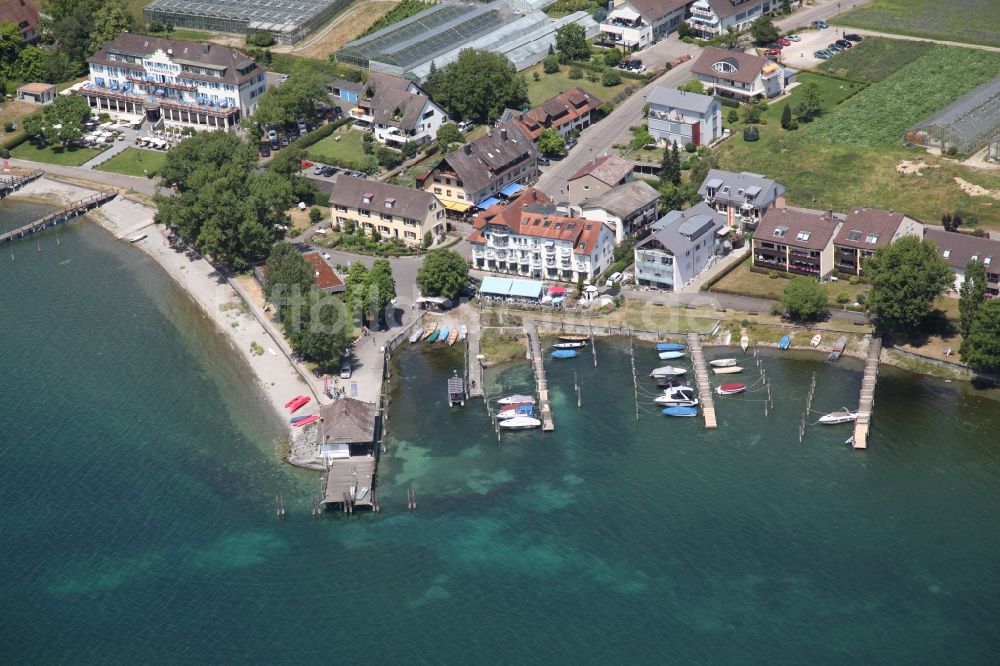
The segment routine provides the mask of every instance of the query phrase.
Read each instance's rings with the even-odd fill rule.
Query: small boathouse
[[[330,404],[321,407],[318,446],[320,455],[324,462],[323,503],[329,506],[339,505],[344,512],[353,512],[355,507],[377,507],[377,492],[373,486],[377,465],[376,435],[378,419],[376,405],[347,397],[343,397]]]

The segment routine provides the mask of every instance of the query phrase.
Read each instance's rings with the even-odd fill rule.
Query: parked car
[[[764,45],[764,49],[768,50],[775,49],[779,50],[783,48],[782,44],[776,41]]]
[[[825,60],[831,56],[830,52],[825,50],[818,50],[813,53],[814,57]]]
[[[259,147],[259,152],[261,157],[269,157],[271,153],[268,143],[261,143]]]
[[[462,133],[466,132],[471,129],[475,124],[471,121],[462,121],[458,123],[458,128]]]
[[[541,155],[537,158],[537,164],[541,166],[546,166],[550,164],[550,161],[548,157]]]
[[[565,142],[565,148],[568,152],[572,148],[577,144],[577,140],[573,137],[568,137]]]
[[[786,37],[785,39],[789,40],[792,42],[799,42],[801,41],[801,37],[796,34],[792,34],[787,36]]]
[[[326,168],[325,165],[315,165],[312,171],[314,174],[321,175],[321,172]]]
[[[297,127],[300,134],[306,134],[309,130],[308,126],[307,125],[304,121],[299,121]]]
[[[267,136],[269,141],[273,142],[274,141],[278,138],[277,135],[277,131],[271,128],[268,132]]]
[[[853,44],[849,41],[845,39],[841,39],[834,42],[838,45],[845,49],[852,48]]]
[[[614,283],[619,281],[622,277],[622,273],[618,272],[614,272],[606,281],[605,286],[608,287],[612,287]]]
[[[786,38],[779,38],[775,41],[779,44],[784,47],[791,46],[792,42],[790,39]]]
[[[831,43],[826,47],[827,49],[828,50],[833,52],[838,53],[844,50],[842,47],[835,43]]]
[[[819,29],[825,29],[829,27],[828,23],[822,20],[816,20],[812,22],[812,27]]]
[[[275,151],[279,150],[281,146],[279,142],[276,138],[270,141],[270,149],[274,151]]]
[[[853,33],[843,35],[845,36],[843,38],[852,42],[859,42],[863,39],[861,35]]]
[[[281,147],[287,147],[289,144],[289,139],[286,135],[282,135],[280,139],[280,143]]]
[[[345,379],[349,379],[352,374],[352,367],[351,362],[349,357],[345,357],[342,361],[341,365],[340,374],[340,378]]]
[[[769,48],[764,51],[764,57],[780,57],[782,52],[780,49]]]
[[[325,176],[331,176],[338,172],[338,168],[334,166],[327,165],[322,168],[320,175]]]

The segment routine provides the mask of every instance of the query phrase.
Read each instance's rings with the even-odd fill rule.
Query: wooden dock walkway
[[[25,185],[43,176],[45,171],[40,170],[36,170],[28,174],[16,176],[0,176],[0,198],[4,198],[16,191]]]
[[[688,345],[692,361],[698,390],[701,409],[705,422],[705,427],[709,429],[717,428],[717,424],[712,389],[709,379],[708,372],[698,333],[688,332]]]
[[[349,458],[335,459],[329,461],[323,480],[323,502],[327,504],[340,504],[344,512],[353,512],[355,507],[375,507],[375,492],[373,480],[376,472],[376,460],[374,454],[370,456],[353,456]]]
[[[879,367],[880,356],[882,345],[880,338],[872,338],[869,344],[869,351],[861,387],[858,410],[858,415],[855,425],[853,440],[853,449],[866,449],[872,413],[874,408],[874,397]]]
[[[467,382],[468,394],[470,398],[476,397],[484,398],[484,377],[482,361],[478,358],[481,354],[481,332],[478,311],[468,324],[466,356]]]
[[[111,200],[117,196],[117,191],[103,191],[75,202],[59,211],[47,215],[37,220],[0,235],[0,245],[5,243],[60,224],[76,217]]]
[[[524,329],[527,336],[528,358],[532,363],[537,387],[539,410],[543,431],[554,431],[552,413],[544,367],[544,356],[540,343],[536,322],[532,319],[525,318]]]

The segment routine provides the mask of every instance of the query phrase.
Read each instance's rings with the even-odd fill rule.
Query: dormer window
[[[775,228],[773,232],[773,236],[777,237],[782,238],[787,234],[788,228],[787,226],[780,226]]]
[[[386,198],[385,201],[385,206],[388,210],[389,209],[393,208],[395,202],[395,198]]]
[[[796,237],[798,241],[808,241],[811,236],[811,232],[807,231],[800,231]]]
[[[373,198],[373,193],[365,193],[362,195],[363,203],[365,204],[369,204],[372,202]]]
[[[729,194],[730,192],[730,187],[728,186],[724,186],[721,191],[723,195],[724,194]]]

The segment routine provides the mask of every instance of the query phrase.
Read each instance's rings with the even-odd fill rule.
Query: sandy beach
[[[309,395],[313,400],[299,414],[311,414],[317,411],[318,397],[313,387],[309,386],[286,355],[282,341],[276,341],[253,315],[230,284],[219,276],[210,264],[190,251],[180,251],[169,246],[164,228],[152,223],[156,209],[120,196],[88,215],[120,242],[137,234],[146,234],[146,238],[133,244],[153,258],[198,304],[204,312],[228,338],[232,347],[243,357],[253,370],[258,386],[275,412],[287,423],[287,415],[283,405],[297,394]],[[43,178],[26,186],[10,198],[62,204],[81,199],[92,194],[93,190]]]

